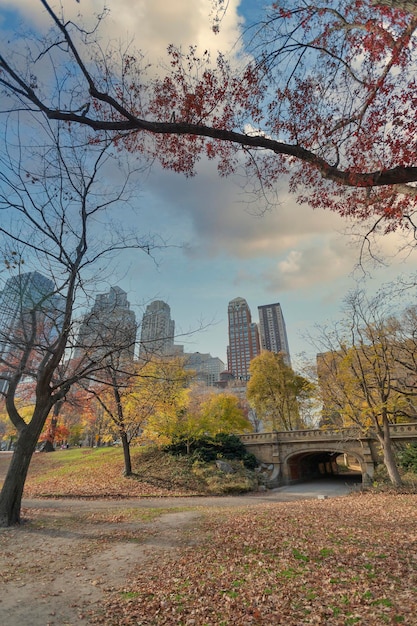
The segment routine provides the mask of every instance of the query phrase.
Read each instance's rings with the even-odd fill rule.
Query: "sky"
[[[302,352],[313,358],[315,350],[306,337],[315,334],[317,327],[340,318],[343,299],[364,275],[363,269],[358,268],[360,235],[367,225],[351,223],[331,212],[299,205],[289,192],[284,179],[277,190],[278,203],[264,211],[262,205],[248,198],[240,177],[219,178],[215,165],[202,160],[196,177],[192,179],[154,167],[138,181],[134,199],[137,210],[134,226],[139,232],[157,232],[171,246],[157,254],[156,263],[147,257],[122,256],[114,270],[113,283],[123,287],[139,319],[147,303],[159,298],[170,305],[178,336],[175,343],[184,344],[186,352],[208,352],[226,362],[228,302],[237,297],[246,298],[254,321],[258,321],[257,306],[279,302],[284,315],[293,366]],[[212,33],[210,20],[211,0],[106,0],[110,13],[102,25],[100,36],[122,41],[128,40],[142,49],[153,62],[161,59],[168,44],[197,44],[202,49],[221,50],[232,56],[244,42],[237,43],[245,25],[260,5],[257,0],[229,0],[219,34]],[[376,241],[374,251],[386,260],[383,265],[367,264],[365,289],[372,293],[383,283],[417,270],[417,253],[396,254],[403,242],[398,234],[392,234]],[[42,29],[46,17],[38,0],[0,1],[0,29],[6,31],[16,26],[21,16]],[[61,0],[68,18],[82,13],[87,21],[103,8],[100,0]]]

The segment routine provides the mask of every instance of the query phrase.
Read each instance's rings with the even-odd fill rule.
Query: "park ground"
[[[67,467],[60,476],[58,452],[42,459],[29,478],[21,526],[0,530],[0,622],[12,626],[55,626],[100,624],[112,626],[167,625],[222,626],[318,624],[332,626],[398,624],[417,625],[417,496],[413,494],[354,492],[332,496],[324,482],[321,488],[299,485],[294,491],[286,489],[228,497],[186,496],[175,491],[157,497],[148,490],[147,498],[120,492],[124,478],[111,498],[103,498],[104,481],[100,484],[95,498],[92,485],[86,478],[88,496],[72,486],[68,498],[38,497],[54,490],[61,496],[63,475],[68,486],[72,479]],[[45,470],[47,464],[55,464],[55,484]],[[0,457],[0,478],[8,462]]]

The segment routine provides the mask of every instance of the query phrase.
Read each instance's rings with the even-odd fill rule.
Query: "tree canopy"
[[[135,386],[134,395],[138,400],[138,405],[147,411],[146,423],[144,427],[144,437],[165,445],[181,439],[189,445],[197,439],[206,436],[214,436],[219,433],[234,433],[252,430],[252,426],[240,405],[237,397],[231,394],[202,391],[198,385],[190,385],[194,373],[183,369],[182,359],[168,358],[170,359],[153,359],[142,368]]]
[[[247,398],[255,410],[258,418],[262,421],[264,427],[269,427],[275,430],[295,430],[306,427],[302,414],[302,401],[312,393],[313,388],[311,383],[301,376],[295,373],[290,366],[285,363],[284,355],[273,353],[269,351],[264,351],[250,362],[250,378],[247,388]]]
[[[40,111],[50,120],[61,120],[87,126],[93,131],[110,133],[119,146],[159,161],[164,167],[193,176],[200,158],[216,159],[222,176],[240,169],[266,193],[284,176],[288,178],[290,188],[303,201],[336,211],[342,215],[369,218],[387,230],[399,227],[414,229],[417,171],[415,151],[417,10],[414,3],[398,0],[316,0],[311,3],[283,0],[273,3],[260,22],[247,29],[243,36],[248,56],[230,60],[220,53],[214,61],[209,51],[199,52],[195,46],[184,52],[173,45],[168,49],[168,63],[156,69],[148,66],[141,51],[114,51],[99,39],[96,31],[84,31],[81,20],[76,24],[55,13],[46,0],[38,0],[50,18],[51,30],[43,41],[34,35],[31,44],[37,51],[29,53],[23,68],[20,50],[14,55],[7,46],[0,56],[0,81],[10,110],[11,99],[20,110]]]

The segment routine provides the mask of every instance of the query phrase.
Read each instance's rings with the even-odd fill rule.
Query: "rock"
[[[224,473],[227,474],[231,474],[236,473],[234,469],[230,464],[225,461],[221,460],[216,460],[216,464],[218,469]]]

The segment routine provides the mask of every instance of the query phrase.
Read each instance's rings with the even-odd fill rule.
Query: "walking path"
[[[218,497],[192,497],[109,500],[23,500],[23,515],[29,522],[17,527],[0,530],[0,622],[12,626],[87,626],[89,611],[99,607],[106,593],[123,585],[133,570],[157,559],[159,554],[172,551],[181,546],[198,542],[198,519],[209,509],[255,506],[276,502],[288,502],[301,499],[342,495],[349,492],[349,486],[342,482],[320,481],[276,489],[263,493],[240,496]]]

